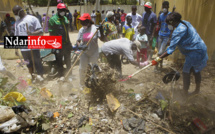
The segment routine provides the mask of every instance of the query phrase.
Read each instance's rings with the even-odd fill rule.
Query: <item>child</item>
[[[131,25],[132,21],[132,17],[131,16],[127,16],[126,18],[127,24],[123,26],[122,35],[123,37],[127,38],[132,41],[133,39],[133,35],[135,34],[134,29],[135,28]]]
[[[142,62],[146,61],[147,59],[147,46],[148,38],[146,34],[145,33],[146,28],[143,26],[142,26],[139,31],[140,33],[137,35],[136,40],[140,42],[141,43],[140,52],[137,52],[137,62],[140,62],[140,58],[142,58]]]

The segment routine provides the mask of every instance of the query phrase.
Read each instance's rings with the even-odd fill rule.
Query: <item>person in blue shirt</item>
[[[72,19],[73,17],[69,9],[68,12],[66,16],[69,21],[71,31],[73,31],[72,23]]]
[[[188,22],[184,20],[181,20],[181,16],[180,14],[176,12],[172,12],[167,16],[166,21],[168,25],[169,30],[173,30],[174,29],[170,43],[170,46],[168,47],[166,52],[159,57],[152,61],[152,65],[156,65],[162,58],[166,57],[174,52],[176,48],[177,47],[184,56],[185,54],[185,61],[183,69],[183,87],[185,95],[188,95],[188,91],[190,84],[190,74],[193,73],[195,77],[196,88],[194,92],[190,94],[195,94],[199,93],[200,89],[201,77],[201,73],[200,73],[203,68],[206,67],[208,58],[207,49],[207,47],[204,42],[199,35],[194,27]]]
[[[169,3],[168,1],[164,1],[162,4],[162,7],[163,11],[160,15],[158,19],[159,23],[160,30],[159,31],[158,36],[159,34],[158,38],[158,42],[157,40],[158,46],[158,54],[159,56],[163,54],[166,49],[166,46],[169,40],[169,39],[171,32],[168,28],[168,26],[166,22],[165,21],[166,18],[168,14],[170,14],[169,10],[168,12],[169,7]],[[162,68],[163,60],[158,64],[160,64],[160,68]],[[157,64],[155,69],[158,71],[158,66]]]

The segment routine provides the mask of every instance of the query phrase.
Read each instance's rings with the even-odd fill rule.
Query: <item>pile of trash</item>
[[[106,97],[106,95],[115,91],[116,91],[117,79],[116,81],[117,73],[115,70],[104,64],[96,65],[98,64],[89,64],[88,67],[88,69],[85,81],[85,85],[93,91],[91,92],[93,97],[94,98],[102,100]]]
[[[53,95],[54,90],[49,90],[50,87],[39,87],[31,83],[29,79],[25,80],[23,77],[18,78],[18,83],[11,84],[7,78],[0,78],[0,113],[5,113],[0,115],[0,132],[7,133],[17,132],[18,133],[79,133],[83,134],[90,133],[129,133],[142,134],[146,133],[157,134],[164,134],[169,133],[173,134],[178,133],[192,133],[207,132],[212,129],[213,123],[211,124],[195,115],[191,115],[193,111],[197,112],[198,105],[195,107],[191,105],[184,107],[176,102],[173,102],[174,105],[170,106],[170,98],[163,93],[157,90],[161,87],[167,89],[162,84],[153,82],[143,83],[137,82],[133,89],[126,87],[126,83],[120,83],[116,81],[117,73],[105,65],[90,65],[87,74],[86,85],[89,87],[81,91],[72,87],[69,90],[69,94],[62,96]],[[138,91],[135,89],[142,89]]]

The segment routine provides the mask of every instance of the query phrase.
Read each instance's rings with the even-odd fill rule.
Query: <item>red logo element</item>
[[[62,36],[28,36],[28,49],[62,49]]]

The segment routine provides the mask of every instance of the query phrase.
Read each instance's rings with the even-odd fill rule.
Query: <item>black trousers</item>
[[[122,74],[122,67],[121,69],[122,66],[120,58],[120,55],[112,54],[114,55],[109,55],[107,56],[107,60],[109,64],[110,67],[116,70],[120,73],[121,76]]]
[[[56,64],[57,70],[60,76],[63,76],[64,75],[63,71],[64,73],[64,69],[63,66],[65,62],[67,70],[71,68],[71,49],[68,48],[68,49],[65,48],[63,49],[56,50],[55,54],[56,58]],[[64,57],[64,61],[63,59]]]
[[[201,78],[201,73],[200,72],[196,73],[195,72],[193,68],[191,68],[190,73],[187,73],[183,72],[183,89],[186,91],[188,91],[190,86],[190,77],[191,73],[193,73],[195,77],[196,89],[196,91],[199,91],[200,90]]]

